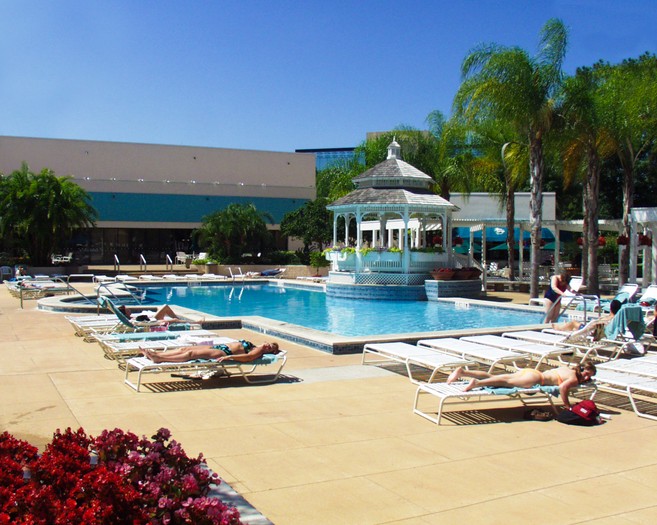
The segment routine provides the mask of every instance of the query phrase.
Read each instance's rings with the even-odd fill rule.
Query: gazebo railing
[[[364,272],[404,273],[403,252],[383,252],[373,251],[363,254],[359,252],[345,253],[333,251],[326,254],[327,260],[331,261],[333,270],[340,271],[354,272],[358,270]],[[411,251],[407,273],[428,273],[437,268],[446,266],[448,262],[448,256],[444,253],[428,253]]]

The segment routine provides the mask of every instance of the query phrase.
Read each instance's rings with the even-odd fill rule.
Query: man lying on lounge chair
[[[596,373],[596,366],[588,359],[576,368],[564,367],[549,369],[542,372],[533,368],[524,368],[512,373],[494,375],[484,371],[468,370],[461,367],[454,370],[447,380],[448,385],[463,377],[473,378],[463,391],[469,391],[475,388],[488,387],[530,388],[536,385],[545,386],[558,386],[565,409],[570,409],[569,394],[570,390],[590,380]]]
[[[140,349],[143,354],[155,363],[170,362],[180,363],[190,361],[197,359],[210,359],[219,362],[226,360],[230,360],[240,362],[249,362],[254,361],[266,354],[278,354],[280,351],[278,344],[274,342],[264,344],[257,346],[250,342],[245,340],[241,340],[228,343],[224,343],[215,345],[204,345],[176,348],[159,352],[145,348]]]

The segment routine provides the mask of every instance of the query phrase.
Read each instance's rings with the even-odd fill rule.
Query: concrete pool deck
[[[613,420],[604,425],[590,428],[523,420],[524,410],[515,403],[471,408],[468,419],[437,426],[411,413],[415,389],[405,376],[377,367],[360,365],[360,355],[332,355],[279,339],[290,356],[283,377],[276,385],[246,386],[238,381],[175,382],[184,386],[174,391],[137,393],[123,384],[123,374],[113,361],[105,360],[99,347],[76,338],[63,315],[37,310],[35,301],[27,301],[23,310],[5,289],[0,292],[0,428],[43,448],[57,428],[81,428],[93,435],[116,427],[149,437],[160,427],[168,427],[189,455],[204,454],[210,467],[270,521],[276,524],[387,524],[410,525],[465,522],[499,524],[519,523],[554,524],[580,523],[653,524],[657,518],[657,422],[639,418],[614,396],[602,397]],[[222,335],[262,342],[271,338],[246,330],[221,330]],[[527,297],[499,293],[494,296],[526,303]],[[263,522],[257,517],[247,523]]]

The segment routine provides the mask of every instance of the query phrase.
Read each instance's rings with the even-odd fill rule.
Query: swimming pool
[[[178,305],[220,317],[233,317],[260,316],[346,337],[356,337],[417,332],[431,332],[449,330],[462,330],[537,324],[542,322],[543,314],[536,312],[474,305],[470,302],[410,301],[379,301],[346,299],[331,297],[320,291],[258,283],[232,286],[191,286],[180,285],[148,287],[146,295],[149,303]]]

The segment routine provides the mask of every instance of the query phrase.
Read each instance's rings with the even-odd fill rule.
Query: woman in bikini
[[[535,369],[525,368],[512,373],[493,375],[487,372],[466,370],[460,367],[454,370],[447,380],[448,385],[463,377],[473,378],[463,391],[469,391],[478,387],[485,387],[530,388],[536,385],[547,386],[558,386],[564,406],[568,409],[571,407],[568,396],[570,390],[583,383],[590,381],[597,371],[592,361],[586,359],[577,368],[563,367],[549,369],[543,372]]]
[[[154,363],[167,362],[184,362],[197,359],[210,359],[221,362],[227,359],[240,362],[248,362],[256,360],[266,354],[278,354],[280,351],[278,344],[274,342],[264,344],[257,346],[249,341],[243,340],[223,344],[211,345],[201,345],[177,348],[159,352],[149,349],[140,349],[143,355],[151,359]]]

